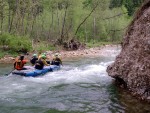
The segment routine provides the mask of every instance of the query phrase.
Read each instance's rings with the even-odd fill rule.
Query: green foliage
[[[96,42],[94,43],[101,41],[111,41],[109,42],[116,41],[121,41],[125,31],[127,27],[131,20],[131,16],[130,18],[125,12],[128,10],[124,7],[118,8],[114,8],[110,10],[108,6],[109,6],[109,1],[105,1],[104,3],[102,2],[100,6],[97,9],[87,21],[80,29],[78,32],[77,36],[80,41],[89,42]],[[86,16],[89,12],[89,9],[84,9],[85,14]],[[105,8],[103,8],[103,11],[101,6],[105,6]],[[94,17],[95,19],[95,28],[94,25]],[[80,13],[82,14],[81,10],[80,12]],[[101,5],[104,4],[105,2],[105,5]],[[81,18],[80,21],[82,18],[81,16]]]
[[[1,50],[0,51],[0,58],[3,58],[6,54],[7,53]]]
[[[2,47],[10,45],[10,35],[6,34],[2,34],[1,36],[0,34],[0,45],[4,46]]]
[[[7,34],[3,34],[1,35],[0,36],[0,46],[4,49],[2,50],[6,50],[12,52],[24,52],[25,53],[31,50],[32,46],[31,48],[31,42],[29,38],[27,37],[18,36]]]
[[[104,22],[101,23],[101,26],[104,26],[103,31],[104,31],[104,35],[103,35],[107,42],[108,41],[121,41],[125,31],[127,27],[131,20],[131,18],[129,18],[127,14],[125,14],[123,13],[127,11],[124,8],[124,7],[120,8],[113,8],[111,11],[109,10],[106,11],[106,16],[109,16],[108,15],[110,16],[108,17],[112,17],[114,18],[108,19],[107,18],[107,17],[106,18],[104,21]],[[123,14],[119,16],[117,16],[116,17],[113,15],[118,15],[119,14]]]
[[[92,42],[92,41],[87,43],[86,42],[86,46],[90,48],[95,47],[100,47],[101,46],[113,44],[111,42],[107,42],[103,41],[95,43]],[[114,44],[115,44],[115,43],[114,42]]]
[[[11,55],[13,57],[17,57],[18,55],[19,54],[10,50],[9,51],[5,51],[0,49],[0,58],[2,58],[6,55]]]
[[[33,49],[38,51],[42,51],[55,49],[52,44],[54,42],[61,37],[64,42],[70,39],[75,38],[82,42],[94,42],[96,43],[102,41],[106,42],[109,41],[121,41],[125,30],[132,18],[125,13],[129,10],[126,3],[133,4],[128,1],[122,0],[34,0],[7,0],[3,1],[5,5],[4,8],[0,8],[0,12],[5,15],[1,17],[0,18],[3,18],[3,21],[0,21],[0,26],[1,26],[0,30],[3,34],[0,39],[0,44],[3,49],[6,49],[8,46],[8,50],[12,50],[13,52],[26,51],[31,51],[31,40],[37,40],[44,41],[39,43],[35,42]],[[82,22],[84,23],[80,27],[75,37],[76,30]],[[134,5],[137,6],[141,2],[138,0],[137,5],[134,0]],[[88,16],[91,12],[96,5],[96,8],[89,17]],[[112,6],[109,9],[110,1]],[[23,36],[30,36],[28,38]],[[88,18],[83,22],[86,17]],[[8,32],[11,34],[6,34]],[[51,44],[47,43],[51,42]]]
[[[92,0],[87,0],[83,1],[83,7],[88,7],[92,5]]]
[[[9,46],[13,51],[20,52],[27,52],[31,50],[31,42],[29,38],[27,37],[13,36],[11,38],[11,42]]]
[[[132,16],[136,10],[137,8],[138,7],[142,4],[144,0],[111,0],[110,5],[110,7],[111,9],[117,7],[121,7],[123,4],[127,9],[129,17],[130,16]]]

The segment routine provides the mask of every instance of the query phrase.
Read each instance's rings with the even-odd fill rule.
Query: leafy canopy
[[[127,9],[129,17],[130,16],[132,16],[136,10],[143,2],[143,0],[111,0],[110,3],[110,7],[109,5],[110,9],[118,7],[125,6]]]

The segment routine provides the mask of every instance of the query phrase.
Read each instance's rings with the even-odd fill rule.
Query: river
[[[142,102],[133,97],[127,92],[121,89],[117,88],[114,84],[114,80],[106,74],[106,70],[107,66],[113,62],[116,56],[119,52],[119,48],[115,48],[112,50],[106,50],[102,56],[94,58],[79,58],[69,59],[63,63],[63,67],[59,70],[55,72],[50,72],[43,76],[35,77],[26,77],[14,75],[4,75],[11,71],[11,65],[1,64],[0,67],[0,113],[146,113],[150,112],[150,106],[147,102]]]

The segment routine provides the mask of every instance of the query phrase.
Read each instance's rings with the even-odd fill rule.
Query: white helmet
[[[55,56],[58,57],[59,55],[59,53],[55,53]]]

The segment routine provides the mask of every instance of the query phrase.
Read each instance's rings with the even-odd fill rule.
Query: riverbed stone
[[[143,6],[137,11],[136,15],[131,23],[128,28],[125,34],[122,45],[122,49],[120,53],[116,58],[114,63],[108,66],[107,71],[109,76],[119,79],[122,83],[119,84],[126,84],[127,88],[131,91],[132,94],[135,94],[139,96],[137,97],[143,98],[147,100],[150,100],[149,98],[150,94],[150,0],[147,0]]]

